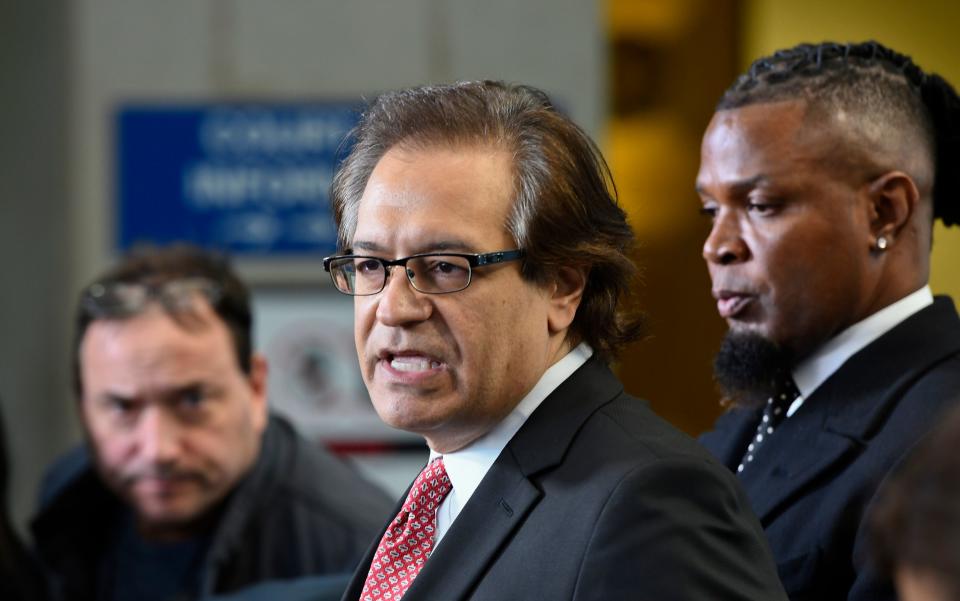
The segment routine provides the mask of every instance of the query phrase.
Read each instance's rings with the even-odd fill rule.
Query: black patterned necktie
[[[741,473],[749,464],[753,462],[760,448],[773,433],[786,417],[787,412],[792,403],[801,395],[792,378],[788,376],[785,380],[781,381],[777,390],[767,401],[764,407],[761,419],[737,469],[737,473]]]

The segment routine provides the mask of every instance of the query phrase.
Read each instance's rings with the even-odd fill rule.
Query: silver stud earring
[[[889,244],[887,238],[883,236],[878,236],[876,240],[876,248],[880,251],[885,251],[888,247]]]

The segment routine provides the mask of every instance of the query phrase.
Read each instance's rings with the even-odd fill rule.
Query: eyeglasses
[[[327,257],[323,261],[324,269],[329,272],[332,280],[338,291],[348,295],[361,296],[377,294],[384,289],[391,267],[401,266],[410,284],[418,291],[430,294],[442,294],[460,291],[468,287],[471,282],[473,269],[521,259],[524,255],[523,250],[507,250],[480,254],[450,253],[425,253],[392,260],[372,256],[344,255]]]
[[[211,305],[215,305],[221,298],[221,289],[216,283],[204,278],[182,278],[157,284],[138,282],[123,282],[95,283],[88,287],[82,295],[81,302],[83,309],[95,318],[106,317],[124,317],[139,313],[152,301],[156,301],[166,310],[173,313],[181,313],[193,309],[198,296],[206,299]]]

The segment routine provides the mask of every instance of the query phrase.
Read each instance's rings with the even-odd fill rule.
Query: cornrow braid
[[[875,111],[878,116],[895,112],[916,128],[922,137],[929,140],[934,158],[933,215],[948,226],[960,224],[960,117],[960,98],[954,88],[939,75],[925,72],[908,57],[875,41],[841,44],[830,42],[818,44],[801,44],[758,59],[726,91],[718,103],[717,110],[738,108],[750,104],[800,98],[818,99],[826,95],[855,110]],[[865,87],[875,93],[864,93]]]
[[[947,226],[960,224],[960,176],[957,172],[960,159],[960,100],[954,88],[945,80],[937,74],[930,74],[926,78],[922,91],[924,103],[932,117],[936,142],[934,197],[934,217],[939,218]]]

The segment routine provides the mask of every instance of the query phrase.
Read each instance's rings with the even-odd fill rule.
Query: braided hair
[[[908,57],[872,40],[864,43],[840,44],[829,42],[818,44],[802,44],[756,60],[726,91],[717,105],[717,110],[733,109],[752,104],[804,98],[813,103],[832,104],[880,123],[891,123],[910,129],[905,131],[919,136],[933,157],[933,216],[949,226],[960,224],[960,99],[952,86],[939,75],[925,72]]]

